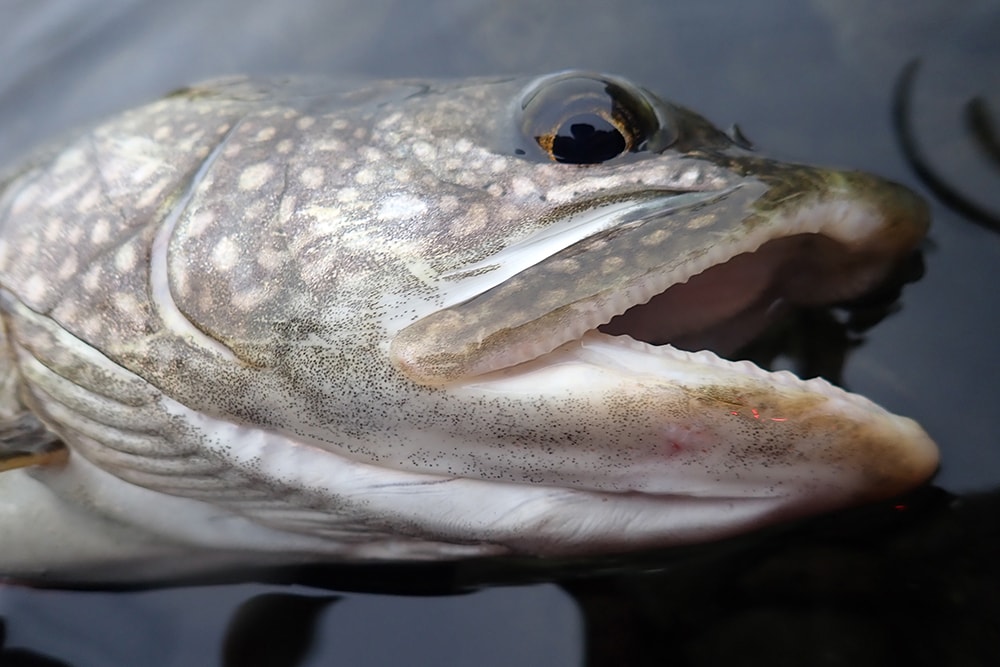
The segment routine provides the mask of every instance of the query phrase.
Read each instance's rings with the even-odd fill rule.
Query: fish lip
[[[400,330],[390,342],[390,358],[398,370],[415,383],[436,386],[458,383],[539,357],[607,323],[613,317],[743,253],[752,253],[769,241],[807,233],[827,236],[872,264],[869,273],[858,278],[865,289],[872,287],[904,251],[908,252],[922,239],[928,217],[923,201],[902,187],[860,172],[836,172],[801,166],[802,180],[822,181],[825,185],[790,196],[779,179],[799,173],[784,166],[767,179],[746,177],[727,187],[710,190],[659,193],[610,202],[583,222],[565,219],[554,233],[550,227],[492,256],[441,276],[443,307]]]

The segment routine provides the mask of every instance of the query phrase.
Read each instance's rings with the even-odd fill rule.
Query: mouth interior
[[[659,293],[644,303],[636,304],[596,328],[604,334],[629,337],[653,345],[669,345],[687,351],[709,350],[722,357],[730,356],[781,319],[792,307],[825,305],[853,298],[871,288],[884,271],[881,265],[873,266],[872,260],[821,234],[803,233],[769,241],[755,251],[739,254]]]

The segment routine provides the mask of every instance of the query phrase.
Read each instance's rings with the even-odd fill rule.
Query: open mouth
[[[439,386],[518,366],[584,337],[625,337],[666,350],[708,351],[726,357],[757,336],[787,307],[825,305],[854,298],[873,288],[919,242],[928,221],[922,203],[905,189],[879,180],[885,189],[880,200],[858,196],[859,189],[845,188],[836,196],[807,196],[768,210],[758,204],[769,188],[756,181],[721,192],[668,194],[630,206],[619,206],[556,231],[548,229],[537,243],[530,239],[464,272],[479,286],[492,279],[496,283],[472,297],[438,311],[403,329],[392,343],[394,363],[415,382]],[[849,178],[875,178],[851,173]]]

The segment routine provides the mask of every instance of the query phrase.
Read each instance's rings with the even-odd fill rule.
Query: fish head
[[[892,497],[926,480],[937,467],[937,449],[920,427],[822,379],[801,380],[788,371],[767,372],[748,361],[730,362],[719,356],[756,336],[776,303],[811,305],[843,302],[871,290],[920,243],[930,223],[926,203],[904,187],[869,174],[781,162],[759,156],[740,134],[722,132],[702,117],[615,76],[568,72],[488,89],[500,97],[492,104],[458,103],[450,123],[433,122],[434,112],[419,123],[422,127],[459,127],[469,108],[506,107],[509,113],[471,120],[461,144],[471,159],[463,165],[486,164],[493,177],[483,184],[482,203],[444,228],[434,227],[427,249],[409,259],[411,272],[432,289],[427,300],[410,299],[386,321],[392,364],[412,382],[458,395],[519,397],[525,403],[547,406],[543,420],[504,432],[510,442],[526,442],[520,454],[528,472],[518,482],[540,481],[620,494],[645,494],[716,515],[738,502],[757,503],[762,522]],[[534,453],[540,442],[559,442],[564,470]],[[464,179],[461,165],[429,165],[446,183]],[[694,533],[703,536],[718,520],[700,517]],[[437,253],[460,239],[467,252]],[[501,196],[510,204],[489,203]],[[449,241],[436,236],[447,228]]]
[[[4,195],[3,302],[29,405],[73,450],[67,472],[37,474],[67,499],[87,488],[93,512],[196,548],[352,558],[439,558],[496,553],[573,554],[615,551],[715,539],[775,522],[892,496],[925,481],[937,467],[937,448],[916,423],[825,382],[727,360],[716,354],[754,336],[774,303],[821,304],[852,298],[870,289],[924,238],[927,206],[910,190],[872,175],[785,163],[761,157],[738,132],[723,133],[702,117],[617,76],[573,71],[531,79],[506,78],[341,85],[309,80],[229,80],[192,88],[104,123],[55,156],[22,169]],[[175,512],[142,513],[165,498],[186,503]],[[50,229],[66,242],[54,251],[41,242]]]

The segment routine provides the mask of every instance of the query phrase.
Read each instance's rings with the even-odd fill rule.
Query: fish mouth
[[[723,190],[696,192],[657,192],[631,201],[594,204],[588,217],[564,222],[471,266],[443,277],[476,293],[408,325],[391,341],[392,362],[412,381],[431,387],[467,382],[500,372],[515,372],[520,365],[538,360],[559,347],[582,339],[630,339],[673,355],[700,353],[699,364],[712,355],[728,355],[763,329],[777,305],[828,305],[857,297],[874,288],[900,260],[916,249],[930,222],[926,204],[906,188],[861,172],[842,172],[796,167],[794,183],[809,182],[810,188],[788,194],[788,174],[781,174],[781,188],[772,179],[748,179]]]
[[[538,479],[580,492],[695,500],[728,507],[733,499],[773,499],[770,511],[790,516],[890,498],[925,482],[938,467],[938,449],[919,425],[820,378],[802,379],[787,371],[768,371],[749,361],[732,361],[721,356],[754,334],[774,301],[818,305],[854,298],[877,286],[891,268],[917,248],[930,222],[925,203],[906,188],[863,173],[816,170],[791,174],[799,180],[792,189],[764,179],[747,179],[727,189],[695,193],[661,193],[583,221],[570,221],[563,230],[534,239],[547,247],[540,262],[502,252],[454,275],[480,287],[497,271],[496,284],[467,299],[456,289],[453,303],[401,329],[390,345],[391,361],[410,381],[461,396],[504,396],[542,405],[560,405],[571,416],[540,427],[556,433],[577,432],[582,421],[589,424],[582,441],[572,435],[574,460],[585,451],[606,451],[614,461],[629,460],[627,465],[609,466],[604,458],[547,471]],[[553,253],[554,237],[567,241]],[[535,247],[528,239],[518,249]]]

